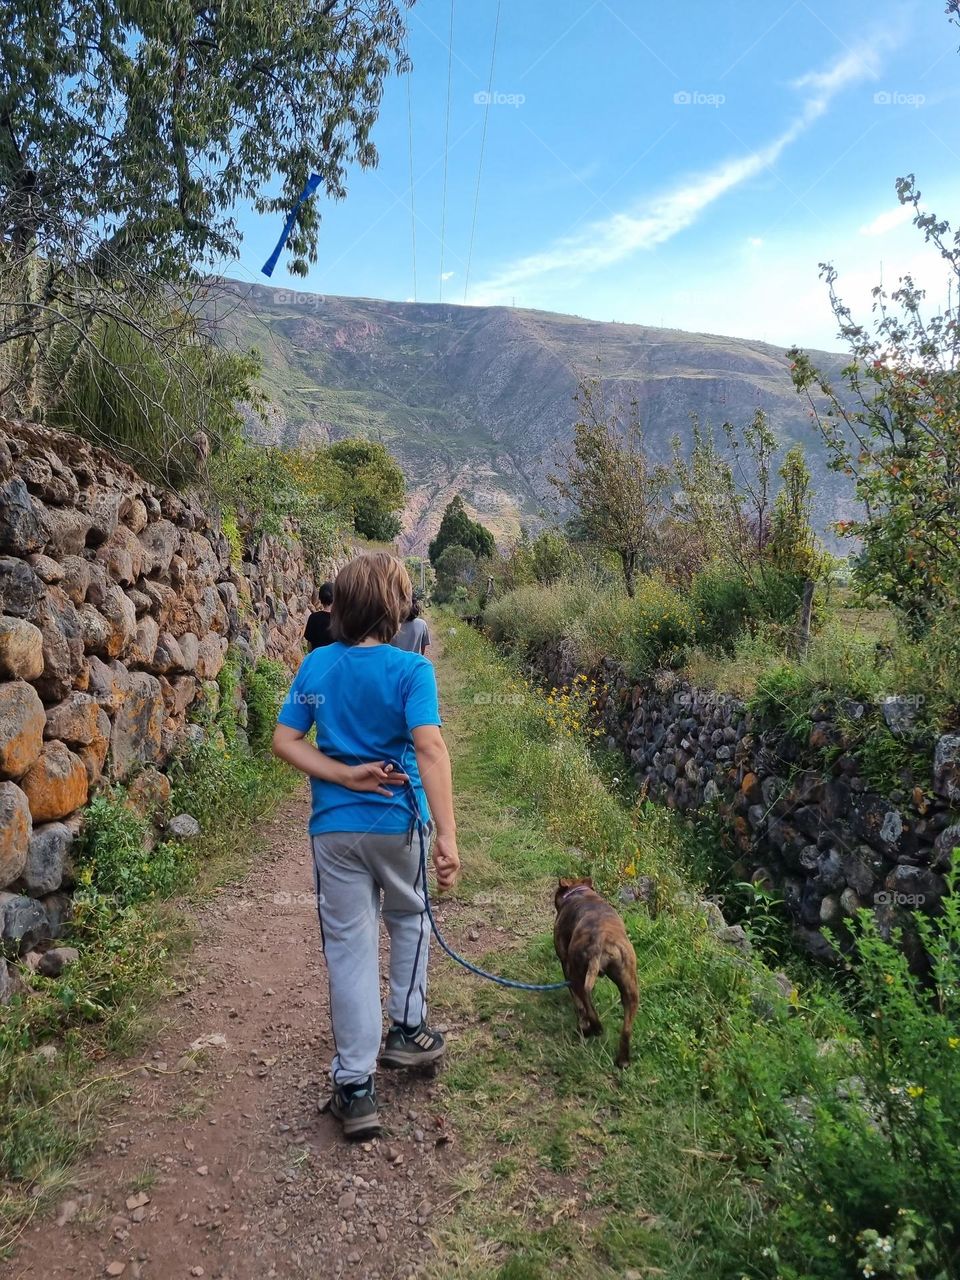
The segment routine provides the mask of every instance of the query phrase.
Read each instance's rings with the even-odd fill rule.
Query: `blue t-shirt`
[[[337,642],[310,652],[303,660],[278,716],[279,723],[305,733],[315,724],[318,749],[346,765],[395,760],[409,777],[411,783],[396,787],[392,799],[372,792],[359,792],[311,777],[312,809],[309,830],[311,835],[327,832],[404,832],[410,828],[413,816],[408,788],[412,785],[422,820],[430,819],[413,746],[412,732],[416,727],[441,724],[433,665],[422,656],[384,644],[361,646]]]

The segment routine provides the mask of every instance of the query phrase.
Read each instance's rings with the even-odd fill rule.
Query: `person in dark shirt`
[[[309,652],[332,643],[334,638],[331,633],[331,607],[333,600],[333,582],[327,581],[320,586],[318,596],[320,608],[309,615],[305,630],[305,638]]]

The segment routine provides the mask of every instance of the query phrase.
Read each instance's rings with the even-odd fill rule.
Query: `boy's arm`
[[[435,725],[425,725],[413,729],[412,734],[419,771],[437,833],[433,850],[433,857],[439,888],[444,889],[454,886],[460,865],[453,800],[452,774],[448,752],[439,728]]]
[[[351,766],[342,763],[327,755],[306,739],[306,732],[279,723],[274,730],[272,746],[275,755],[309,776],[337,784],[352,790],[376,793],[392,797],[395,793],[387,788],[386,783],[401,784],[408,782],[407,775],[397,772],[383,762],[373,762]]]

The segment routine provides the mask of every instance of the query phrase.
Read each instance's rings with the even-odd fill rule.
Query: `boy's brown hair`
[[[332,633],[345,644],[355,644],[369,637],[387,642],[394,637],[410,611],[412,596],[412,585],[408,572],[400,560],[386,552],[379,551],[356,556],[340,570],[335,580],[331,619]]]

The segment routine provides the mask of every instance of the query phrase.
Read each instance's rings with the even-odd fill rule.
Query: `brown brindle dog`
[[[630,1035],[638,1004],[638,987],[636,954],[628,938],[623,920],[613,906],[595,891],[590,878],[571,879],[561,878],[555,897],[557,915],[554,932],[555,947],[576,1008],[579,1027],[584,1036],[601,1035],[602,1025],[592,1001],[591,995],[597,976],[605,973],[619,989],[624,1016],[616,1061],[618,1067],[625,1067],[630,1061]]]

